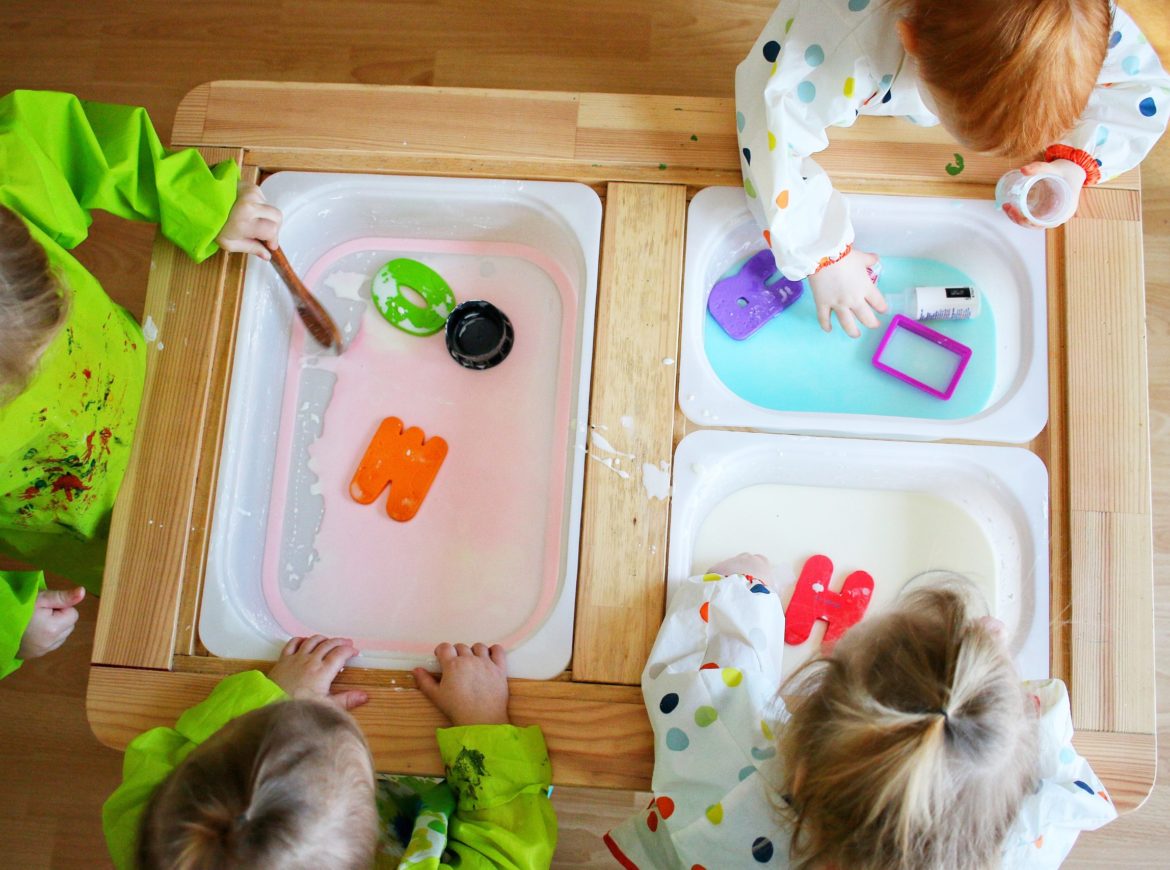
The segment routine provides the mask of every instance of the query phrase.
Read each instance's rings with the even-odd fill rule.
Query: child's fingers
[[[58,631],[63,627],[67,627],[71,631],[73,627],[77,622],[79,618],[79,611],[71,607],[66,609],[54,610],[50,616],[53,624]]]
[[[1024,227],[1028,226],[1022,214],[1015,206],[1010,203],[1005,203],[1002,208],[1005,214],[1016,224]]]
[[[849,309],[843,306],[839,306],[832,309],[836,314],[838,321],[843,329],[850,338],[860,338],[860,333],[852,313]]]
[[[347,640],[328,650],[322,660],[325,665],[331,667],[335,667],[339,670],[352,658],[359,652],[352,642]]]
[[[299,650],[300,654],[310,654],[320,645],[328,640],[324,635],[315,634],[304,641]]]
[[[363,705],[369,700],[369,696],[366,692],[359,690],[347,690],[329,695],[329,700],[343,710],[347,711],[355,709]]]
[[[252,254],[266,260],[270,259],[270,252],[266,245],[260,241],[253,239],[234,239],[220,238],[219,243],[223,249],[233,253],[239,253]]]
[[[471,648],[472,653],[477,657],[481,658],[485,658],[489,656],[488,646],[481,642],[476,642]]]
[[[457,643],[455,646],[455,650],[458,656],[468,656],[472,655],[471,649],[467,644],[461,643]]]
[[[1020,172],[1025,175],[1029,175],[1042,174],[1048,172],[1054,171],[1048,162],[1036,161],[1020,167]]]
[[[297,650],[304,638],[298,637],[292,637],[285,645],[281,652],[281,656],[288,656],[294,654]]]
[[[817,319],[823,331],[827,332],[831,332],[831,309],[828,305],[817,304]]]
[[[340,647],[348,647],[352,648],[352,640],[348,638],[339,638],[329,638],[317,646],[313,651],[313,656],[323,661],[334,650]]]
[[[264,242],[269,241],[273,241],[278,238],[280,225],[278,222],[265,218],[258,218],[250,224],[250,230],[248,234],[252,236],[257,240]]]
[[[71,590],[46,590],[38,594],[36,606],[58,610],[72,607],[84,597],[84,590],[79,587]],[[81,597],[76,597],[76,593],[80,590],[82,594]]]
[[[878,290],[876,285],[873,285],[872,289],[868,292],[864,298],[866,303],[879,313],[885,313],[888,307],[887,303],[882,293]]]
[[[880,324],[876,316],[867,304],[863,303],[851,309],[859,321],[869,329],[878,329]]]
[[[499,667],[506,670],[507,662],[506,651],[502,645],[498,644],[493,644],[489,650],[489,654],[491,661]]]
[[[877,254],[863,251],[859,251],[863,266],[872,266],[878,262],[879,258]]]
[[[249,205],[248,210],[248,214],[249,218],[255,221],[264,221],[274,224],[278,229],[282,221],[282,212],[277,208],[265,202],[257,202]]]
[[[432,674],[422,668],[415,668],[412,672],[415,678],[416,684],[420,691],[433,703],[437,703],[437,699],[439,688],[439,683]]]

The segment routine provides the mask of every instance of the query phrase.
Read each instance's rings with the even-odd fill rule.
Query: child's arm
[[[43,573],[30,571],[0,571],[0,678],[8,675],[21,666],[23,656],[20,655],[23,637],[34,615],[39,593],[46,589]]]
[[[654,804],[608,834],[605,841],[615,857],[641,867],[676,866],[751,866],[753,838],[774,828],[772,796],[775,773],[769,766],[776,753],[772,725],[778,714],[776,692],[779,684],[784,633],[784,616],[778,594],[752,572],[766,572],[765,559],[741,556],[713,567],[712,572],[680,583],[671,593],[666,615],[642,676],[643,693],[655,737]],[[702,840],[689,835],[706,821],[711,824]]]
[[[1073,130],[1057,144],[1048,148],[1045,156],[1048,161],[1068,160],[1080,166],[1086,173],[1085,184],[1092,184],[1112,178],[1138,165],[1164,133],[1170,113],[1170,80],[1153,48],[1132,19],[1122,9],[1115,9],[1113,30],[1103,68],[1083,114]]]
[[[824,171],[810,156],[828,147],[827,126],[851,124],[866,100],[876,98],[889,83],[873,79],[870,65],[859,62],[857,43],[833,30],[855,26],[846,10],[802,8],[795,25],[783,3],[771,17],[748,57],[736,69],[736,98],[741,164],[748,204],[775,256],[778,269],[791,281],[809,277],[822,329],[829,332],[831,312],[835,312],[844,331],[857,338],[857,321],[871,329],[880,326],[873,311],[886,311],[885,300],[865,272],[873,257],[851,250],[854,234],[847,203]],[[834,39],[822,46],[820,40]]]
[[[549,868],[557,838],[556,818],[550,802],[551,766],[540,727],[518,728],[508,724],[506,656],[501,646],[441,644],[435,651],[443,673],[439,682],[422,668],[414,671],[420,689],[456,726],[436,732],[449,784],[457,796],[456,809],[451,818],[447,848],[459,858],[456,865],[463,870],[483,868]]]
[[[152,794],[195,747],[207,740],[231,720],[283,698],[328,697],[347,710],[365,702],[365,692],[347,692],[329,696],[330,685],[347,660],[358,652],[347,639],[317,637],[291,639],[267,677],[255,670],[229,676],[219,683],[206,700],[186,711],[172,728],[158,727],[144,733],[128,744],[123,765],[123,782],[103,806],[102,821],[107,844],[115,864],[119,869],[133,867],[140,818]]]
[[[64,93],[16,91],[0,99],[0,130],[23,141],[20,149],[6,149],[10,158],[28,165],[7,168],[13,183],[5,193],[20,213],[66,247],[73,247],[85,238],[93,209],[100,209],[125,218],[157,222],[163,234],[199,262],[218,250],[215,239],[225,224],[237,194],[238,166],[231,160],[210,168],[194,148],[168,154],[162,145],[144,109],[85,101]]]

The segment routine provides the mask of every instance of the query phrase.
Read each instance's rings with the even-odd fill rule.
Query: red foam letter
[[[371,504],[387,486],[392,486],[386,504],[388,516],[397,521],[404,522],[413,518],[421,505],[447,453],[447,444],[440,436],[424,441],[424,432],[415,426],[403,432],[403,422],[397,418],[391,417],[383,420],[365,452],[350,485],[350,494],[358,503]]]
[[[809,637],[814,622],[819,619],[828,623],[822,643],[826,647],[830,647],[852,626],[862,619],[872,597],[873,578],[865,571],[856,571],[846,578],[839,593],[830,591],[828,586],[832,578],[833,564],[827,556],[815,555],[807,560],[802,570],[786,612],[785,642],[790,645],[797,645],[805,642]]]

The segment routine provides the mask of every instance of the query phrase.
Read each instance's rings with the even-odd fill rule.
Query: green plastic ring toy
[[[413,335],[428,336],[444,328],[447,317],[456,305],[455,295],[444,279],[435,271],[421,262],[407,258],[397,258],[385,264],[374,277],[371,286],[371,295],[376,307],[389,323]],[[426,303],[425,307],[420,306],[402,293],[401,287],[412,288]]]

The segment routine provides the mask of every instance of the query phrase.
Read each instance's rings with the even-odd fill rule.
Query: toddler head
[[[0,205],[0,323],[4,324],[3,336],[0,340],[0,405],[22,391],[29,379],[43,350],[65,319],[67,304],[58,282],[52,272],[44,249],[30,234],[22,219],[7,207]]]
[[[898,608],[855,626],[827,656],[811,661],[795,673],[783,689],[791,714],[778,739],[786,779],[783,785],[794,819],[794,868],[856,868],[890,870],[931,868],[963,870],[996,866],[1003,842],[1024,798],[1036,785],[1037,722],[996,624],[971,616],[967,589],[957,583],[918,589],[905,595]]]
[[[318,867],[366,869],[372,865],[378,830],[372,762],[364,739],[354,719],[333,705],[322,701],[296,700],[272,704],[235,719],[194,750],[157,789],[145,811],[139,833],[138,866],[182,870],[273,867],[310,870]]]
[[[954,136],[978,151],[1023,158],[1037,154],[1071,130],[1085,108],[1103,64],[1112,24],[1109,0],[929,0],[888,0],[902,16],[898,26],[904,46],[917,59],[920,75],[937,102],[940,120]]]

